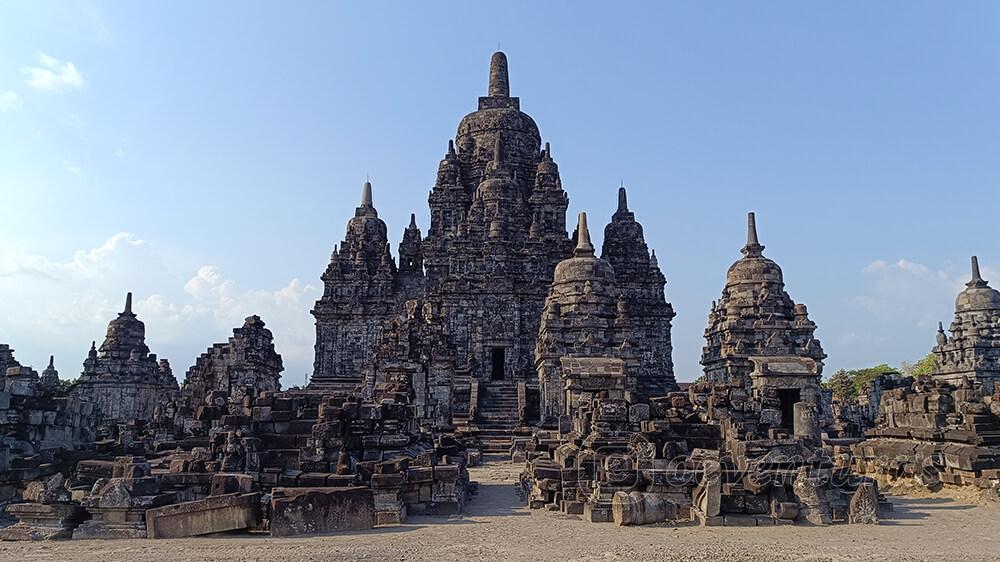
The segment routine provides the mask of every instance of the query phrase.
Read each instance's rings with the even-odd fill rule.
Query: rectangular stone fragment
[[[236,493],[208,497],[198,500],[146,510],[147,533],[149,538],[178,538],[245,529],[258,524],[260,517],[260,493],[245,494]]]
[[[373,494],[370,489],[358,487],[339,488],[325,487],[313,488],[276,488],[272,491],[271,510],[271,535],[277,537],[372,529],[376,523]]]

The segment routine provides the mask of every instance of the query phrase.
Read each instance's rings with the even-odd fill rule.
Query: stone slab
[[[317,487],[313,488],[276,488],[272,490],[271,511],[271,535],[277,537],[364,530],[373,528],[376,522],[373,492],[367,488],[355,487],[340,488],[330,487]]]
[[[260,493],[235,493],[207,497],[203,499],[146,510],[147,529],[149,538],[179,538],[245,529],[255,525],[260,521]]]

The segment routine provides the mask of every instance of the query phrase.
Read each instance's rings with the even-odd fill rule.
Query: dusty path
[[[822,528],[787,526],[760,528],[674,528],[658,526],[619,528],[611,524],[589,524],[572,517],[524,509],[514,490],[519,466],[499,462],[472,469],[473,477],[481,483],[480,493],[467,507],[466,516],[449,519],[412,516],[406,525],[358,533],[294,539],[249,538],[245,537],[167,540],[73,541],[53,543],[0,543],[0,560],[43,560],[120,562],[208,560],[278,562],[296,560],[458,560],[474,562],[498,562],[502,560],[890,560],[1000,560],[1000,507],[974,507],[943,498],[908,499],[895,497],[896,519],[875,527],[845,525]]]

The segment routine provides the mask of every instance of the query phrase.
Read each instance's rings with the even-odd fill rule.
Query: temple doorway
[[[505,377],[505,349],[500,347],[491,349],[491,380],[503,380]]]
[[[794,404],[800,401],[800,389],[778,389],[778,396],[780,404],[781,416],[781,427],[790,430],[794,429]]]

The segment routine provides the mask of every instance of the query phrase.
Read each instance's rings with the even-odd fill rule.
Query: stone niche
[[[806,357],[784,356],[774,356],[764,357],[754,356],[749,358],[754,366],[750,376],[752,397],[761,402],[761,417],[773,425],[794,431],[797,436],[806,437],[818,437],[818,418],[820,407],[820,377],[819,366],[816,360]]]
[[[596,357],[564,357],[560,359],[563,376],[567,411],[563,413],[571,417],[574,416],[577,408],[582,403],[590,403],[594,394],[605,392],[610,399],[625,399],[625,384],[624,361],[620,359]]]

